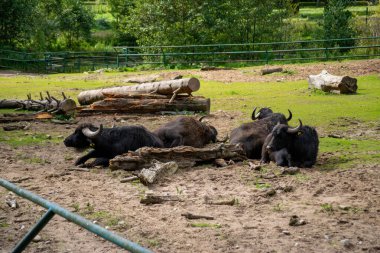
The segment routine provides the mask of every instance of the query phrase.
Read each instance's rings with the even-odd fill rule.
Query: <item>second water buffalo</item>
[[[216,128],[201,121],[205,117],[202,117],[198,120],[194,118],[190,117],[179,117],[174,120],[169,122],[155,131],[154,132],[162,141],[165,147],[169,148],[179,146],[190,146],[200,148],[211,142],[216,142],[218,133]]]

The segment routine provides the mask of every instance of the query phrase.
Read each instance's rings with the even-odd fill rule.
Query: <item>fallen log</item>
[[[357,84],[357,80],[358,79],[347,76],[337,76],[329,74],[326,70],[323,70],[320,74],[316,75],[309,75],[308,80],[309,85],[309,89],[315,88],[316,89],[320,89],[325,92],[330,92],[340,94],[351,94],[356,93],[358,87]]]
[[[110,169],[113,170],[119,169],[130,170],[137,170],[152,166],[156,160],[164,163],[166,162],[175,161],[178,165],[179,168],[193,167],[198,163],[212,162],[216,159],[224,158],[230,160],[245,160],[246,158],[243,149],[238,145],[218,143],[219,144],[211,144],[201,148],[196,148],[188,146],[182,146],[171,148],[160,148],[144,147],[134,151],[130,151],[125,154],[117,156],[110,160]]]
[[[137,93],[148,93],[164,95],[175,95],[183,93],[190,95],[196,91],[200,89],[200,83],[198,79],[194,78],[183,79],[169,80],[157,82],[149,83],[144,83],[139,85],[116,87],[108,88],[93,90],[84,91],[78,94],[78,102],[82,105],[88,105],[96,101],[104,99],[105,97],[104,93],[109,95]]]
[[[283,68],[265,68],[267,69],[262,69],[261,71],[261,75],[265,75],[277,72],[282,72],[283,70]]]
[[[43,98],[42,93],[40,93],[40,100],[32,100],[31,94],[27,94],[27,100],[22,100],[12,99],[8,100],[6,99],[0,100],[0,108],[16,109],[20,109],[34,111],[41,111],[39,112],[45,111],[54,113],[67,114],[73,114],[75,110],[76,106],[75,101],[71,99],[66,97],[66,95],[62,92],[63,99],[61,100],[57,99],[49,94],[49,92],[45,92],[47,93],[47,97]]]
[[[163,99],[159,99],[149,98],[145,99],[123,98],[106,98],[103,100],[94,103],[90,106],[79,110],[79,114],[94,113],[100,112],[105,113],[137,113],[141,114],[148,113],[155,113],[165,111],[171,111],[175,112],[180,111],[197,112],[201,112],[210,113],[210,100],[202,97],[181,97],[171,102],[169,98]]]

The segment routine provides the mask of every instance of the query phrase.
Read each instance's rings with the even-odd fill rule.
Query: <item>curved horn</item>
[[[289,115],[287,119],[287,121],[290,121],[292,118],[292,111],[291,113],[290,109],[288,109]]]
[[[202,116],[199,120],[201,123],[202,121],[206,116],[207,118],[207,115],[206,115],[204,116]]]
[[[93,131],[92,131],[87,127],[83,129],[82,128],[82,132],[86,137],[90,138],[94,138],[99,135],[102,131],[103,130],[103,126],[101,123],[98,129],[99,130]]]
[[[253,108],[252,117],[251,115],[252,120],[255,120],[259,118],[260,114],[260,112],[259,112],[256,114],[255,115],[257,107],[256,106],[254,110]]]
[[[299,124],[300,122],[299,126],[298,126],[295,128],[288,128],[287,132],[291,134],[295,134],[296,133],[301,129],[302,125],[302,122],[299,118]]]

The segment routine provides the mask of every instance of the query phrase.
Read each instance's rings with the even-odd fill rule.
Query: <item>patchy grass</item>
[[[321,138],[320,150],[322,154],[323,153],[329,154],[320,167],[324,169],[334,169],[338,168],[345,169],[350,168],[356,165],[365,163],[368,164],[380,164],[380,140],[367,140],[345,139],[325,138]]]
[[[330,213],[330,214],[334,212],[334,209],[332,204],[328,203],[325,203],[321,205],[321,211],[326,213]]]
[[[51,136],[51,137],[45,134],[40,133],[36,133],[21,131],[5,131],[1,129],[0,130],[0,142],[6,143],[7,144],[13,147],[16,147],[32,145],[42,145],[46,143],[59,143],[62,141],[61,138]]]

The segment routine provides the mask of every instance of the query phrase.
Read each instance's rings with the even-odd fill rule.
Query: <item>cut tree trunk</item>
[[[265,68],[267,69],[262,69],[261,72],[262,75],[265,75],[277,72],[282,72],[283,70],[283,68]]]
[[[309,75],[308,81],[310,89],[314,88],[319,89],[326,92],[330,92],[340,94],[351,94],[356,93],[358,87],[357,84],[357,80],[358,79],[347,76],[335,76],[330,74],[325,70],[323,70],[320,74],[316,75]]]
[[[159,99],[149,98],[145,99],[121,98],[108,98],[94,103],[89,107],[84,108],[79,111],[79,114],[98,113],[96,112],[109,113],[139,113],[143,114],[148,113],[155,113],[165,111],[171,111],[175,112],[179,111],[198,112],[203,112],[210,113],[210,99],[206,99],[202,97],[180,97],[175,100],[171,102],[169,98],[163,99]]]
[[[78,100],[81,105],[88,105],[96,101],[101,100],[105,98],[105,93],[110,96],[115,95],[124,95],[134,93],[148,93],[164,95],[174,95],[178,94],[185,93],[189,95],[196,91],[200,89],[200,83],[198,79],[194,78],[183,79],[169,80],[157,82],[149,83],[144,83],[139,85],[116,87],[85,91],[81,92],[78,96]]]
[[[178,165],[179,168],[194,167],[197,163],[212,162],[216,159],[220,159],[221,158],[229,160],[246,160],[243,149],[239,145],[225,144],[219,144],[210,144],[203,148],[196,148],[188,146],[182,146],[171,148],[160,148],[144,147],[134,151],[130,151],[125,154],[117,156],[110,160],[110,169],[113,170],[119,169],[130,170],[138,170],[143,168],[150,167],[154,164],[155,160],[165,163],[166,162],[175,161]]]

